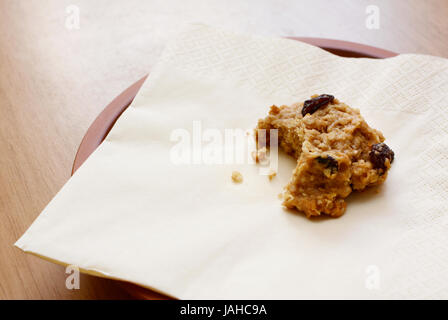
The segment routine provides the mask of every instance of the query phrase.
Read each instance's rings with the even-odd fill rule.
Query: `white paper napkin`
[[[20,249],[60,263],[77,265],[85,271],[132,282],[180,298],[448,298],[448,80],[448,61],[442,58],[406,54],[383,60],[339,58],[313,46],[291,40],[238,35],[200,25],[192,25],[169,45],[135,100],[119,119],[107,138],[55,197],[16,244]],[[270,182],[254,164],[203,164],[177,164],[173,162],[173,148],[179,141],[173,139],[180,133],[190,133],[193,140],[193,129],[224,134],[226,129],[250,129],[266,114],[270,105],[289,104],[307,99],[313,93],[328,93],[359,109],[369,124],[383,132],[396,157],[387,181],[379,193],[369,192],[349,196],[347,213],[339,219],[308,220],[301,214],[283,210],[277,196],[287,182],[295,165],[295,160],[280,154],[278,176]],[[243,184],[235,184],[229,179],[233,170],[239,170],[245,178]],[[237,151],[245,152],[245,146],[238,146]]]

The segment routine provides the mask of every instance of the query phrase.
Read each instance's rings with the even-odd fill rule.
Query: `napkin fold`
[[[191,299],[230,298],[234,299],[359,298],[448,298],[448,111],[448,60],[424,55],[405,54],[383,60],[342,58],[298,41],[236,34],[202,25],[191,25],[169,44],[132,104],[121,116],[106,139],[58,193],[15,245],[21,249],[58,263],[76,265],[86,272],[135,283],[178,298]],[[378,193],[373,192],[355,193],[349,197],[347,211],[341,218],[308,220],[300,213],[284,210],[277,196],[290,177],[296,161],[279,153],[277,176],[271,182],[250,159],[251,143],[227,145],[225,137],[255,127],[257,120],[266,114],[270,105],[290,104],[307,99],[314,93],[329,93],[351,106],[359,109],[369,125],[383,132],[396,157],[388,178]],[[242,173],[244,181],[236,185],[230,178],[234,169]],[[230,152],[234,152],[234,158],[224,159]]]

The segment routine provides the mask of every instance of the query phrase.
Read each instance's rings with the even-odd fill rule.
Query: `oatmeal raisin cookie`
[[[345,212],[346,206],[345,198],[354,190],[361,191],[369,187],[381,184],[386,180],[388,171],[394,158],[394,153],[384,142],[385,138],[381,132],[370,127],[363,118],[358,110],[352,108],[329,95],[314,95],[310,100],[289,106],[272,106],[267,117],[258,121],[256,133],[258,145],[269,146],[269,134],[261,135],[259,129],[278,129],[278,143],[284,151],[297,159],[297,164],[290,181],[283,192],[283,205],[288,208],[294,208],[305,213],[306,217],[317,216],[324,214],[336,217],[340,216]]]

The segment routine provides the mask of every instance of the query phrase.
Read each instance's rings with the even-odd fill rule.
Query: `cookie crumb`
[[[267,148],[265,147],[263,147],[257,150],[253,151],[252,151],[251,155],[254,161],[257,163],[263,162],[267,157]]]
[[[269,180],[271,181],[277,174],[277,172],[276,172],[272,170],[271,170],[268,175]]]
[[[241,173],[237,171],[233,171],[231,177],[233,182],[236,183],[242,183],[243,181],[243,177]]]

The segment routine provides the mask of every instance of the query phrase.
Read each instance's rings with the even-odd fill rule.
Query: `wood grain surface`
[[[20,251],[12,245],[69,178],[72,164],[78,146],[89,125],[107,104],[118,94],[151,70],[167,40],[187,22],[201,22],[237,31],[264,35],[320,37],[353,41],[380,47],[402,53],[420,53],[448,57],[448,0],[442,0],[367,0],[247,1],[117,0],[0,0],[0,295],[0,299],[125,299],[131,296],[114,281],[83,275],[80,290],[68,290],[65,286],[65,269]],[[380,11],[380,29],[367,29],[366,24],[366,7],[376,5]],[[80,18],[79,30],[66,28],[67,8],[70,4],[79,8]]]

